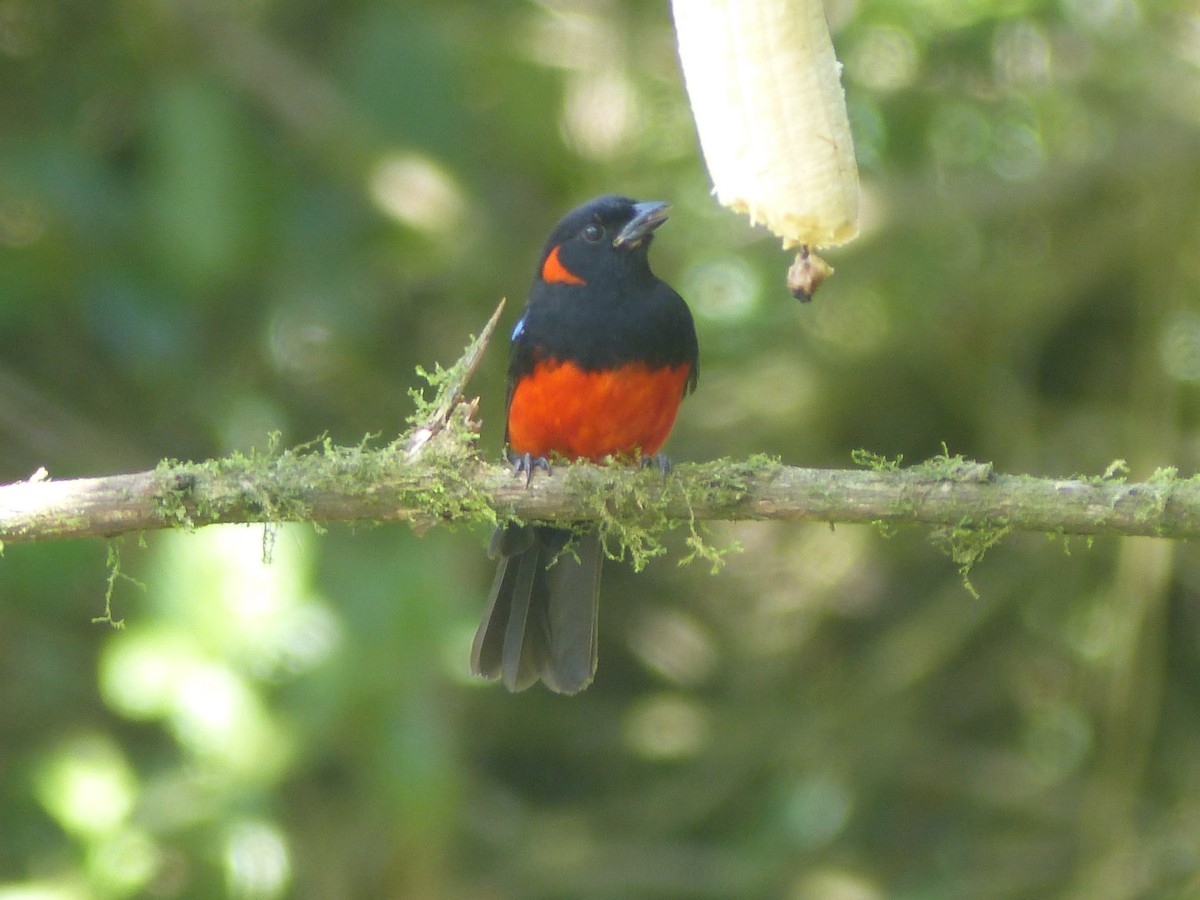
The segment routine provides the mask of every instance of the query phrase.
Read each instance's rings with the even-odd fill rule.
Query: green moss
[[[919,511],[919,505],[917,499],[910,494],[911,488],[907,485],[902,488],[900,497],[891,503],[889,509],[892,518],[900,520],[910,520],[916,517]]]
[[[702,523],[696,523],[693,519],[689,524],[689,533],[685,542],[690,551],[677,561],[680,566],[689,565],[697,561],[704,561],[710,563],[710,574],[716,575],[725,565],[725,557],[732,553],[740,553],[743,549],[739,541],[733,540],[723,545],[714,544],[708,539],[709,529]]]
[[[902,453],[894,458],[890,458],[859,447],[859,449],[851,451],[851,459],[856,465],[877,472],[894,472],[900,469],[903,458]]]
[[[1173,486],[1181,481],[1178,472],[1178,468],[1173,466],[1166,467],[1158,467],[1147,480],[1147,484]]]
[[[1069,476],[1071,480],[1094,486],[1100,486],[1125,483],[1130,472],[1127,462],[1120,457],[1112,461],[1100,475],[1091,475],[1076,473]]]
[[[720,461],[680,466],[666,476],[652,467],[630,474],[628,461],[609,460],[603,465],[575,463],[565,466],[565,483],[580,516],[596,520],[609,558],[629,561],[638,572],[650,561],[667,553],[663,537],[671,530],[685,529],[688,552],[680,561],[681,565],[704,559],[717,571],[727,555],[740,549],[735,541],[722,546],[710,540],[708,531],[695,514],[696,509],[711,509],[731,505],[744,498],[752,479],[779,469],[779,462],[761,455],[742,462]],[[671,510],[687,509],[685,516]]]
[[[1139,493],[1139,504],[1134,514],[1135,520],[1139,522],[1147,522],[1153,520],[1161,520],[1169,503],[1174,490],[1182,482],[1178,475],[1178,469],[1174,467],[1158,467],[1146,481],[1146,489]],[[1161,535],[1164,531],[1161,523],[1155,530]]]
[[[1129,467],[1124,459],[1114,459],[1105,470],[1100,477],[1102,482],[1111,482],[1124,483],[1130,471]]]
[[[195,492],[196,513],[202,521],[214,521],[233,516],[247,522],[276,522],[307,517],[310,509],[300,496],[300,490],[317,479],[318,473],[314,471],[317,455],[312,452],[314,441],[292,449],[281,449],[278,431],[269,435],[266,451],[253,449],[248,453],[234,452],[228,457],[183,465],[174,472],[196,486],[204,485],[208,490]]]
[[[106,565],[108,570],[104,600],[105,607],[102,615],[95,617],[91,620],[94,624],[106,624],[115,629],[123,629],[125,625],[125,619],[114,619],[112,611],[112,603],[116,587],[119,581],[125,581],[136,586],[144,591],[145,585],[122,571],[120,548],[120,537],[107,542],[107,556]]]
[[[912,475],[919,480],[940,481],[955,481],[975,483],[984,483],[990,481],[995,477],[994,466],[989,462],[980,462],[964,458],[961,454],[950,455],[944,443],[943,452],[907,470]]]
[[[432,373],[419,365],[415,367],[415,373],[433,389],[434,395],[432,399],[426,399],[424,388],[410,388],[407,393],[413,404],[413,411],[406,419],[406,423],[413,428],[424,425],[432,418],[436,418],[447,406],[447,392],[452,390],[456,392],[460,389],[461,371],[458,365],[446,369],[436,362]]]
[[[674,477],[678,478],[682,496],[689,509],[726,509],[738,505],[750,494],[753,485],[772,481],[784,468],[778,459],[764,454],[755,454],[743,462],[725,458],[710,462],[689,464],[676,470]]]
[[[752,484],[768,482],[777,477],[784,467],[778,458],[765,454],[754,454],[744,461],[724,459],[711,463],[687,466],[687,478],[681,478],[672,485],[679,490],[681,499],[688,512],[687,521],[680,523],[689,531],[685,541],[689,552],[678,561],[681,566],[701,560],[709,563],[711,572],[715,574],[722,568],[728,555],[743,550],[735,539],[721,546],[709,540],[710,531],[705,522],[696,520],[695,510],[728,508],[742,502],[750,492]]]
[[[187,501],[191,497],[195,487],[195,476],[189,471],[184,471],[187,465],[173,459],[166,459],[159,463],[155,471],[160,477],[163,486],[154,496],[158,518],[176,527],[192,529],[194,524],[187,506]]]
[[[965,588],[977,600],[979,595],[969,577],[974,566],[985,556],[986,552],[998,543],[1011,529],[1007,523],[1000,521],[977,523],[965,518],[955,526],[933,529],[929,539],[947,554],[957,566]]]
[[[583,510],[594,513],[606,553],[610,558],[630,561],[636,571],[643,569],[648,562],[666,552],[661,536],[671,526],[661,502],[672,478],[656,470],[644,469],[631,479],[620,479],[612,477],[617,466],[627,469],[628,465],[615,460],[609,460],[606,465],[572,464],[565,467],[566,485]]]
[[[884,540],[889,540],[898,533],[898,528],[892,521],[885,519],[875,519],[870,523]]]
[[[223,458],[197,462],[162,461],[157,470],[162,486],[155,496],[159,520],[170,526],[186,527],[226,520],[269,523],[309,519],[312,512],[308,497],[320,491],[351,497],[369,497],[379,490],[381,484],[415,483],[409,451],[415,436],[411,431],[382,446],[374,446],[379,435],[367,434],[356,445],[338,446],[325,435],[293,448],[280,448],[277,434],[269,437],[266,451],[236,452]],[[496,521],[489,493],[477,483],[476,429],[465,407],[455,407],[442,427],[430,430],[420,447],[419,460],[424,470],[404,500],[428,511],[432,518],[450,525]]]

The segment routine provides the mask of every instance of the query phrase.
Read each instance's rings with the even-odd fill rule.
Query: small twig
[[[505,306],[505,302],[502,298],[492,316],[455,365],[445,373],[439,373],[441,379],[438,383],[439,392],[426,414],[421,416],[419,421],[414,423],[406,442],[406,453],[409,459],[415,458],[433,437],[447,428],[457,408],[464,403],[463,390],[482,360]],[[473,421],[477,407],[477,399],[468,403],[464,412],[466,420]]]

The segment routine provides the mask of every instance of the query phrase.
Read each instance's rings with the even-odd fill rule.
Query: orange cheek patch
[[[515,452],[547,457],[554,451],[570,459],[599,460],[608,455],[655,454],[661,449],[671,431],[690,371],[690,365],[653,369],[641,363],[628,364],[612,370],[586,372],[572,363],[541,362],[531,374],[521,379],[513,392],[508,417],[509,444]]]
[[[555,246],[548,255],[542,267],[541,279],[548,283],[560,283],[582,285],[586,283],[583,279],[574,274],[564,266],[559,258],[560,246]]]

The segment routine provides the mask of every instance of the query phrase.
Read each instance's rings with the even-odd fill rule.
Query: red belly
[[[690,371],[689,364],[653,369],[643,364],[628,364],[612,370],[585,371],[568,362],[540,362],[532,372],[518,381],[511,399],[508,416],[509,445],[514,452],[545,458],[556,452],[567,458],[597,461],[609,455],[654,455],[663,447],[673,425]]]

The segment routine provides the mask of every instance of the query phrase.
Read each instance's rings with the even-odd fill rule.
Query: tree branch
[[[695,520],[804,520],[834,523],[881,523],[1074,534],[1111,534],[1188,538],[1200,537],[1200,479],[1179,479],[1168,471],[1140,484],[1114,479],[1050,479],[994,474],[990,466],[943,456],[911,468],[882,471],[823,470],[788,467],[763,458],[678,465],[665,481],[657,472],[625,466],[561,465],[549,475],[538,473],[528,485],[506,465],[488,465],[471,454],[407,458],[402,440],[382,449],[342,448],[326,444],[305,450],[197,463],[166,464],[150,472],[63,481],[40,479],[0,486],[0,542],[11,543],[118,534],[170,527],[261,521],[405,521],[422,528],[440,522],[470,523],[508,517],[563,522],[599,520],[649,525],[686,523]]]
[[[153,471],[55,482],[41,472],[26,481],[0,486],[0,545],[235,522],[405,521],[421,529],[437,523],[469,524],[513,517],[528,521],[599,522],[625,544],[653,538],[652,532],[701,520],[784,520],[936,526],[958,559],[957,540],[974,534],[964,554],[977,557],[1000,534],[1012,530],[1067,534],[1144,535],[1186,539],[1200,536],[1200,478],[1180,479],[1173,469],[1161,470],[1144,483],[1125,483],[1116,463],[1105,475],[1093,478],[1052,479],[994,474],[992,466],[943,455],[908,469],[863,453],[869,470],[824,470],[789,467],[767,458],[679,465],[665,480],[657,470],[621,465],[561,464],[527,482],[506,465],[487,464],[477,453],[476,400],[464,401],[462,392],[497,323],[503,304],[457,365],[426,376],[439,392],[431,402],[415,394],[417,408],[407,432],[385,447],[339,447],[326,440],[297,448],[234,456],[199,463],[166,461]]]

